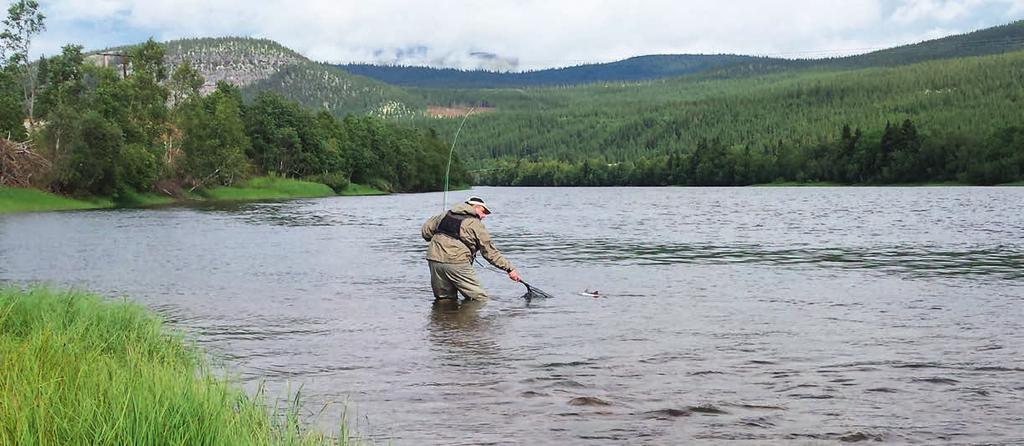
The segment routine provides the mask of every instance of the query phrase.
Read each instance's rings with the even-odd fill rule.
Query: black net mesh
[[[538,298],[543,299],[552,298],[552,295],[544,291],[530,285],[525,282],[520,282],[527,287],[527,293],[523,297],[528,300]]]

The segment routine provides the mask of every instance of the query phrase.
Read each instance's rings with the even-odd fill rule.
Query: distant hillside
[[[832,69],[851,69],[902,65],[934,60],[1004,53],[1024,49],[1024,20],[1009,24],[958,35],[847,57],[819,59],[790,59],[729,55],[657,55],[636,57],[616,62],[523,72],[469,71],[439,68],[358,64],[337,65],[346,71],[395,85],[431,88],[510,88],[540,86],[573,85],[609,81],[638,81],[692,75],[706,78],[719,79],[768,74],[791,70],[823,68]]]
[[[905,45],[860,55],[831,59],[804,61],[805,63],[835,67],[861,68],[902,65],[932,60],[989,55],[1024,50],[1024,19],[1009,24],[958,35],[954,35],[910,45]]]
[[[171,70],[186,59],[206,78],[205,91],[212,90],[217,81],[226,81],[242,87],[243,95],[250,97],[263,90],[275,91],[312,109],[326,109],[339,117],[348,113],[367,113],[383,116],[402,116],[424,107],[420,100],[401,89],[367,78],[354,75],[329,65],[313,62],[301,55],[270,40],[246,38],[205,38],[177,40],[165,43],[166,57]]]
[[[634,81],[679,76],[713,70],[742,63],[759,62],[762,58],[731,55],[651,55],[635,57],[611,63],[589,64],[570,67],[521,72],[501,72],[420,67],[359,64],[337,65],[351,73],[376,79],[394,85],[435,88],[509,88],[535,86],[571,85],[605,81]]]
[[[729,147],[765,148],[781,145],[803,147],[836,139],[843,125],[878,132],[888,123],[912,119],[923,134],[956,136],[950,141],[972,141],[964,138],[983,138],[999,129],[1024,123],[1024,50],[1008,54],[931,61],[903,66],[847,70],[804,70],[720,80],[683,77],[638,83],[598,84],[568,88],[433,91],[433,102],[443,103],[446,96],[461,103],[489,103],[495,110],[470,117],[459,137],[459,154],[475,168],[491,168],[496,159],[536,161],[602,159],[610,163],[630,161],[643,156],[691,150],[704,139],[714,139]],[[418,118],[421,126],[433,128],[450,140],[461,121],[441,118]]]

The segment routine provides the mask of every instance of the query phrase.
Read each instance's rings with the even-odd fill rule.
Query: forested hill
[[[272,91],[312,109],[326,109],[336,116],[343,116],[349,113],[368,114],[385,117],[406,116],[424,107],[419,98],[397,87],[364,77],[351,74],[330,65],[315,62],[271,40],[244,38],[203,38],[178,40],[165,43],[167,62],[171,71],[183,61],[189,61],[207,81],[202,90],[212,91],[217,81],[223,80],[240,87],[244,97],[251,98],[262,91]]]
[[[1009,24],[854,56],[817,59],[790,59],[733,55],[662,55],[640,56],[616,62],[522,72],[497,72],[480,70],[360,64],[337,65],[346,71],[395,85],[432,88],[510,88],[538,86],[574,85],[606,81],[637,81],[691,75],[700,75],[706,78],[723,78],[756,75],[809,68],[848,69],[903,65],[933,60],[1004,53],[1024,49],[1024,20]]]
[[[612,63],[588,64],[569,67],[520,72],[499,72],[480,70],[464,70],[445,68],[359,64],[337,65],[351,73],[376,79],[394,85],[437,88],[509,88],[535,86],[570,85],[604,81],[635,81],[678,76],[709,71],[744,63],[763,63],[772,61],[749,56],[725,55],[650,55],[634,57]]]
[[[594,84],[569,88],[432,91],[432,101],[485,102],[495,108],[469,118],[460,136],[458,151],[469,161],[484,183],[528,185],[655,185],[660,184],[739,185],[779,180],[872,183],[920,181],[965,181],[981,185],[1020,180],[1024,171],[1024,50],[1005,54],[947,59],[884,68],[795,70],[775,74],[723,79],[684,77],[629,84]],[[435,128],[450,141],[460,120],[420,118],[422,126]]]
[[[1024,19],[1005,25],[983,29],[968,33],[944,37],[915,44],[901,46],[860,55],[841,58],[819,60],[816,64],[831,67],[841,67],[862,68],[884,66],[891,66],[921,62],[931,60],[996,54],[1024,50]]]

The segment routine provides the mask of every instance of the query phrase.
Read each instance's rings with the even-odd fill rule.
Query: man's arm
[[[424,240],[430,242],[440,222],[443,217],[443,214],[429,218],[423,225],[421,229],[421,234]]]
[[[480,224],[473,224],[470,228],[477,241],[477,246],[482,256],[490,263],[496,267],[501,269],[507,272],[511,272],[515,269],[512,265],[493,244],[490,235],[482,223]]]

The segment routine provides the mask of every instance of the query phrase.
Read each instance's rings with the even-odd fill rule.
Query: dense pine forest
[[[727,79],[687,77],[632,83],[605,83],[567,88],[500,90],[423,90],[423,94],[435,103],[487,105],[490,111],[471,116],[459,138],[459,149],[486,185],[739,185],[778,181],[828,181],[844,183],[887,183],[957,181],[978,184],[994,184],[1021,180],[1024,169],[1024,142],[1020,135],[1024,122],[1024,50],[996,55],[938,60],[904,66],[861,69],[807,69]],[[437,127],[443,135],[453,135],[458,120],[422,118],[418,125]]]
[[[32,38],[45,28],[45,18],[35,1],[23,0],[11,5],[0,40],[5,51],[0,74],[0,131],[6,138],[0,142],[0,185],[31,186],[75,196],[107,196],[123,199],[139,192],[158,192],[173,195],[208,186],[231,185],[251,176],[267,174],[318,181],[339,190],[356,181],[390,191],[421,191],[441,188],[448,155],[447,147],[433,131],[405,126],[367,115],[350,115],[340,119],[326,110],[312,111],[271,91],[256,92],[246,101],[240,87],[221,81],[207,94],[200,94],[205,80],[187,58],[172,66],[167,63],[166,47],[153,41],[120,50],[117,57],[124,63],[105,66],[98,57],[85,54],[79,45],[66,45],[59,56],[29,60],[28,49]],[[467,184],[470,179],[457,158],[452,169],[452,183]]]

